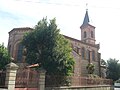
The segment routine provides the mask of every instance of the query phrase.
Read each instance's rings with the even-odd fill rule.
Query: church
[[[85,15],[82,25],[80,26],[81,32],[81,40],[78,40],[74,38],[67,36],[64,35],[64,37],[70,41],[72,49],[72,54],[74,57],[75,62],[74,71],[74,76],[86,76],[88,73],[86,67],[89,63],[93,63],[95,66],[95,70],[94,74],[101,76],[101,66],[100,62],[101,58],[101,53],[99,53],[100,45],[98,44],[96,44],[95,31],[95,26],[91,25],[89,19],[88,11],[87,9]],[[23,63],[26,61],[23,58],[22,54],[23,48],[23,47],[20,42],[21,42],[21,41],[23,37],[26,32],[30,32],[34,29],[27,27],[24,27],[20,28],[13,28],[9,33],[8,48],[9,54],[10,52],[11,57],[13,57],[17,64],[18,63]]]

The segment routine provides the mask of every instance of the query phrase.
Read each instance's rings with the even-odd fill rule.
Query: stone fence
[[[10,62],[12,63],[9,63],[6,67],[6,74],[5,83],[5,87],[4,88],[2,87],[1,86],[0,90],[17,90],[17,88],[15,88],[16,77],[17,71],[19,67],[20,66],[18,66],[14,63]],[[45,70],[40,70],[39,77],[39,83],[38,81],[39,87],[36,89],[39,90],[45,90]],[[24,90],[26,90],[26,89],[23,88],[23,89],[19,89],[22,90],[24,89]],[[27,89],[27,90],[28,90],[30,89]]]

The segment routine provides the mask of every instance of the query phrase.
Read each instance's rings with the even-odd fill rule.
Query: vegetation
[[[89,63],[86,67],[87,71],[88,69],[88,74],[93,74],[95,69],[95,67],[93,63]]]
[[[0,70],[3,69],[4,69],[5,65],[9,63],[10,61],[10,55],[8,53],[7,48],[3,45],[5,44],[0,44]]]
[[[118,80],[120,77],[120,64],[118,62],[119,60],[114,59],[110,58],[107,62],[107,73],[106,71],[107,77],[108,79],[112,79],[114,81]]]
[[[108,64],[104,61],[106,60],[101,59],[101,65],[106,66]]]
[[[24,37],[22,42],[26,49],[26,59],[27,63],[31,64],[35,64],[38,63],[40,67],[44,68],[47,71],[47,75],[55,75],[66,76],[70,76],[73,72],[74,61],[72,56],[71,55],[72,50],[70,45],[69,41],[65,39],[63,35],[59,34],[60,30],[58,28],[57,30],[56,19],[52,19],[48,24],[48,22],[46,18],[42,18],[44,19],[40,20],[33,31],[34,32],[27,33]]]
[[[114,82],[116,83],[120,83],[120,79],[119,79]]]
[[[94,74],[88,74],[88,78],[92,78],[93,79],[98,78],[96,79],[100,78],[98,75]]]

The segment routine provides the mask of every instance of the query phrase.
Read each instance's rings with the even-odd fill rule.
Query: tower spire
[[[83,24],[80,26],[84,26],[88,24],[89,24],[89,20],[88,9],[86,9],[85,18],[84,16]]]

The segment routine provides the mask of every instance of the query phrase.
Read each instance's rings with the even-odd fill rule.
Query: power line
[[[58,3],[46,2],[45,2],[40,1],[42,2],[38,1],[24,0],[15,0],[17,1],[21,1],[29,3],[37,3],[46,4],[57,5],[70,6],[81,6],[78,4],[68,4],[64,3],[66,4],[62,3]]]
[[[37,1],[33,0],[35,1],[27,0],[15,0],[18,1],[22,1],[28,3],[38,3],[43,4],[56,5],[69,6],[75,6],[80,7],[82,5],[78,4],[71,4],[61,3],[57,3],[47,2]],[[120,10],[120,7],[105,7],[107,6],[104,7],[92,5],[91,6],[89,5],[90,8],[95,8],[108,9],[116,9]],[[88,2],[86,8],[88,9]]]

